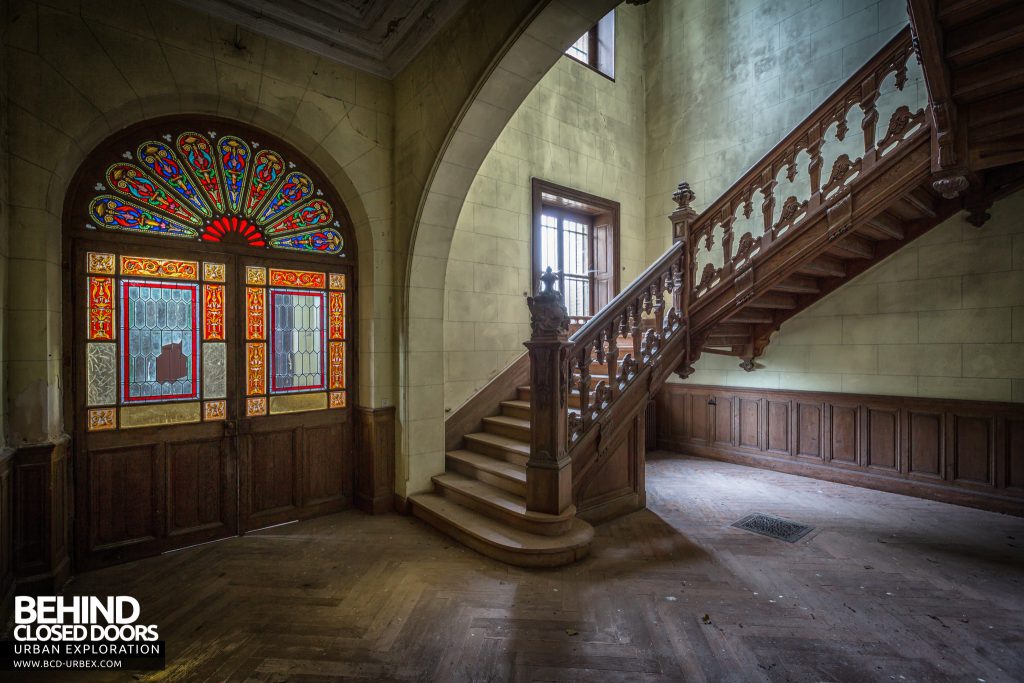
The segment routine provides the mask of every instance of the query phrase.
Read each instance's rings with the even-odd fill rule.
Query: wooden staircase
[[[500,402],[498,414],[481,418],[483,431],[464,434],[464,447],[447,451],[446,471],[433,477],[434,492],[410,496],[410,501],[413,514],[479,552],[513,565],[528,567],[551,567],[572,563],[588,554],[594,527],[577,517],[574,505],[556,515],[529,511],[526,506],[527,466],[530,455],[531,423],[530,386],[518,386],[515,397]]]
[[[948,0],[938,12],[933,0],[910,0],[912,17],[925,16],[935,24],[931,36],[919,36],[930,101],[922,98],[911,73],[918,65],[909,28],[898,35],[700,215],[690,207],[696,196],[684,182],[673,197],[679,207],[671,214],[673,246],[592,318],[569,335],[569,319],[550,271],[541,277],[546,287],[529,301],[533,331],[527,353],[446,421],[447,471],[434,477],[434,492],[410,497],[414,514],[486,555],[520,566],[554,566],[574,561],[588,553],[593,523],[644,507],[643,467],[648,408],[654,395],[673,372],[686,378],[702,353],[732,355],[751,372],[779,325],[961,210],[980,227],[993,200],[1024,186],[1024,147],[1018,146],[1019,120],[992,128],[986,140],[1003,131],[1002,166],[990,166],[996,151],[971,157],[967,131],[940,119],[970,88],[951,89],[947,104],[937,104],[933,75],[945,63],[944,33],[955,17],[994,22],[996,17],[1024,20],[1016,4],[991,0]],[[990,41],[979,31],[973,55],[997,60],[1002,52],[1019,53],[1024,33],[1001,31]],[[1009,102],[1015,107],[1024,99],[1022,62],[1016,58],[1002,89],[985,89],[1009,96],[1008,86],[1017,88]],[[967,12],[987,5],[990,12]]]

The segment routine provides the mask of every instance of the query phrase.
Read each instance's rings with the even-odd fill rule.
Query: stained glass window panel
[[[116,403],[117,397],[117,379],[116,375],[117,357],[117,349],[115,343],[89,343],[86,350],[87,360],[86,364],[87,374],[87,405],[92,406],[110,405]]]
[[[325,388],[326,310],[323,292],[316,292],[272,289],[270,293],[271,333],[271,393],[321,390]]]
[[[124,280],[121,285],[122,331],[121,339],[122,385],[122,402],[185,400],[197,398],[199,394],[198,355],[198,285],[194,284]]]
[[[226,343],[205,343],[203,347],[202,361],[203,377],[203,397],[207,399],[226,398],[226,370],[227,366],[226,355]]]

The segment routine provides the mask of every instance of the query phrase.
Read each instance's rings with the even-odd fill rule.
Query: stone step
[[[466,443],[467,450],[494,458],[502,459],[513,464],[525,466],[530,456],[530,443],[519,440],[485,432],[479,432],[464,435],[464,439]]]
[[[507,461],[467,450],[457,450],[446,453],[446,471],[454,471],[467,477],[479,480],[507,491],[517,496],[526,497],[526,473],[525,466],[511,463]]]
[[[524,497],[516,495],[481,481],[465,477],[457,473],[448,472],[432,477],[437,492],[452,500],[462,506],[469,508],[519,530],[534,534],[554,536],[568,532],[572,526],[572,521],[575,517],[575,506],[570,506],[559,515],[553,515],[527,511]]]
[[[568,533],[558,536],[547,536],[528,533],[497,522],[491,518],[455,503],[450,499],[434,493],[415,494],[409,498],[413,514],[420,519],[478,552],[508,564],[525,567],[555,567],[573,563],[587,555],[593,536],[593,528],[587,523],[573,517]]]
[[[499,416],[487,417],[483,419],[483,425],[486,432],[524,441],[529,443],[531,438],[530,421],[501,415]]]
[[[531,405],[529,400],[512,400],[510,401],[503,401],[500,405],[504,416],[526,420],[530,420],[531,416]]]

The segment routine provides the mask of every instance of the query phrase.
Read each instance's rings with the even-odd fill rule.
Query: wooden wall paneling
[[[395,477],[395,407],[371,408],[358,407],[356,411],[359,422],[357,436],[357,452],[355,458],[355,502],[360,509],[375,514],[386,512],[395,509],[394,483]]]
[[[1019,417],[1008,417],[1005,421],[1004,433],[1005,432],[1003,457],[1006,463],[1004,481],[1006,487],[1024,490],[1024,416]]]
[[[899,411],[888,406],[874,405],[867,405],[862,408],[864,423],[864,457],[863,464],[868,467],[899,471],[900,467],[899,456]]]
[[[712,432],[714,445],[735,445],[734,435],[737,430],[734,425],[735,405],[738,401],[738,396],[720,395],[713,395],[714,402],[711,412],[713,419]]]
[[[952,432],[949,445],[951,450],[949,461],[950,473],[951,478],[963,484],[974,486],[982,485],[989,486],[994,485],[994,466],[996,430],[995,419],[991,416],[972,414],[965,411],[954,414],[950,422],[950,427]]]
[[[856,404],[847,403],[831,402],[827,408],[829,416],[828,425],[827,444],[828,460],[846,465],[857,465],[861,462],[859,454],[861,438],[859,424],[859,416],[860,410]]]
[[[64,439],[53,443],[39,444],[19,449],[11,456],[9,476],[10,503],[12,520],[10,552],[12,568],[19,594],[51,593],[59,589],[70,574],[70,513],[68,441]]]
[[[737,406],[737,423],[736,432],[739,447],[761,450],[762,418],[762,401],[756,398],[741,397],[736,398]]]
[[[0,615],[4,614],[13,589],[14,570],[13,565],[13,511],[11,466],[13,451],[0,451]]]
[[[935,480],[945,479],[945,413],[910,409],[905,412],[905,433],[906,445],[904,449],[906,456],[906,471],[909,476]]]
[[[822,437],[824,429],[824,411],[822,403],[801,401],[797,400],[795,404],[795,426],[794,430],[795,440],[794,450],[795,456],[823,460]]]
[[[581,518],[593,524],[643,508],[645,504],[644,481],[645,411],[639,411],[629,422],[629,428],[616,430],[611,443],[600,447],[596,456],[598,459],[575,486],[573,498]]]
[[[791,433],[792,429],[792,403],[788,400],[774,400],[770,398],[764,399],[765,413],[764,450],[769,452],[787,456],[792,455]]]
[[[661,448],[873,488],[1024,515],[1024,408],[1021,404],[904,397],[721,387],[673,383],[664,385],[659,394],[658,444]],[[688,427],[670,427],[675,423],[693,424],[692,432]],[[757,440],[752,431],[758,425]],[[707,406],[713,396],[715,405]]]

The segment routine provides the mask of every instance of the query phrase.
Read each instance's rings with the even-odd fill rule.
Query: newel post
[[[526,506],[529,511],[551,514],[561,514],[572,502],[572,467],[567,451],[568,417],[567,413],[569,366],[568,316],[561,292],[552,287],[559,277],[548,268],[541,278],[544,287],[536,296],[528,298],[527,302],[530,310],[532,333],[530,341],[525,342],[530,357],[531,373],[531,454],[527,466],[527,485]]]
[[[682,286],[677,290],[674,304],[682,317],[686,342],[686,356],[681,367],[681,376],[688,376],[691,372],[694,355],[691,342],[690,307],[692,292],[696,282],[697,274],[693,273],[695,244],[690,235],[690,230],[698,215],[691,205],[696,195],[685,181],[680,183],[672,198],[678,206],[670,215],[673,233],[673,243],[683,242],[682,266],[681,271]]]

